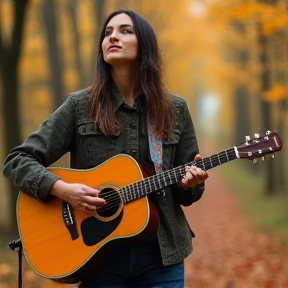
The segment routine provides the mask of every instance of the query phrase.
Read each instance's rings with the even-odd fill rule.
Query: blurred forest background
[[[244,208],[258,224],[258,228],[264,228],[287,241],[288,237],[288,187],[287,170],[288,166],[286,146],[288,119],[288,0],[159,0],[155,1],[125,0],[14,0],[1,0],[0,5],[0,157],[1,164],[11,149],[20,143],[73,92],[88,86],[93,79],[95,58],[98,40],[98,32],[103,19],[113,10],[120,7],[129,7],[142,15],[151,23],[157,33],[166,65],[167,83],[170,91],[183,97],[188,101],[194,122],[203,156],[207,156],[244,142],[246,134],[253,138],[256,131],[263,135],[268,130],[279,132],[283,142],[283,149],[272,162],[267,155],[267,162],[253,165],[248,161],[231,165],[221,170],[228,177],[230,185],[236,187],[239,181],[246,183],[254,182],[254,191],[247,191],[241,195]],[[5,234],[16,235],[15,202],[17,198],[17,190],[0,174],[0,237]],[[67,158],[60,160],[61,165],[68,165]]]

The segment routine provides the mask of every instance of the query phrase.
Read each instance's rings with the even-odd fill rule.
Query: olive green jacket
[[[60,178],[46,169],[68,152],[70,152],[70,167],[77,169],[86,169],[94,167],[102,163],[108,159],[118,154],[128,154],[138,161],[144,161],[153,165],[150,155],[147,131],[147,111],[145,107],[144,98],[140,94],[136,99],[133,107],[128,106],[123,100],[121,96],[115,92],[115,113],[122,126],[122,130],[109,137],[104,136],[95,126],[87,107],[87,89],[71,94],[68,98],[52,115],[41,124],[38,130],[30,135],[22,144],[11,151],[4,162],[3,171],[4,175],[16,185],[20,190],[41,201],[45,201],[49,194],[49,190],[52,184]],[[155,197],[157,205],[160,222],[157,234],[160,246],[164,266],[180,262],[192,252],[192,239],[194,235],[188,224],[181,207],[190,205],[200,199],[204,190],[204,183],[193,189],[185,190],[176,184],[169,187],[165,197]],[[178,96],[169,94],[176,108],[174,131],[172,137],[163,137],[163,171],[193,161],[195,156],[198,152],[198,146],[193,125],[186,102]]]

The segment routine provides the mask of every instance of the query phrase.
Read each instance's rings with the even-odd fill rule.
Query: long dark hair
[[[149,115],[154,119],[156,132],[162,135],[165,133],[171,135],[174,119],[173,114],[174,110],[174,106],[170,98],[167,93],[163,80],[164,75],[163,62],[156,36],[150,24],[142,17],[138,14],[128,9],[119,9],[109,15],[103,25],[100,36],[98,50],[98,55],[96,65],[96,72],[95,79],[88,97],[88,104],[90,104],[92,116],[97,126],[104,135],[108,136],[121,129],[121,125],[116,117],[113,102],[113,92],[114,86],[110,71],[111,66],[104,61],[102,49],[102,43],[105,36],[105,29],[110,20],[116,15],[124,13],[128,15],[132,20],[136,37],[138,42],[137,66],[139,73],[139,84],[141,89],[145,96]]]

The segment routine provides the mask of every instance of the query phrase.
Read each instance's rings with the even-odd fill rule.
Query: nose
[[[111,34],[110,39],[109,38],[110,43],[114,43],[119,41],[119,37],[115,34]]]

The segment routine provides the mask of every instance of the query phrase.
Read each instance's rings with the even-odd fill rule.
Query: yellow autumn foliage
[[[242,22],[243,25],[247,25],[251,19],[257,23],[262,27],[262,31],[264,35],[269,35],[279,29],[287,27],[288,21],[288,17],[287,10],[281,1],[279,5],[271,5],[271,4],[254,1],[227,1],[226,0],[225,4],[221,3],[222,4],[217,3],[211,6],[209,10],[210,14],[209,14],[213,19],[217,19],[221,24],[226,23],[237,20],[237,21]],[[220,6],[223,10],[219,18],[219,10]]]
[[[166,65],[166,73],[170,91],[181,95],[188,100],[191,105],[195,106],[196,98],[210,91],[216,92],[222,99],[222,126],[225,131],[230,131],[234,112],[233,93],[236,85],[246,85],[251,97],[259,98],[261,94],[261,79],[262,67],[260,61],[261,48],[258,43],[259,26],[264,35],[269,35],[287,27],[288,17],[287,9],[281,3],[273,5],[251,0],[207,1],[191,0],[180,0],[176,2],[164,0],[157,0],[157,11],[153,1],[117,0],[100,0],[105,2],[105,14],[119,6],[128,7],[135,10],[149,20],[156,31],[163,53]],[[30,0],[27,12],[22,54],[20,63],[21,99],[29,99],[29,103],[24,101],[21,110],[23,116],[28,110],[27,106],[34,111],[36,123],[34,129],[43,118],[42,102],[47,109],[52,107],[50,80],[51,73],[48,61],[46,32],[41,16],[43,0]],[[63,71],[62,79],[67,95],[59,95],[66,98],[68,93],[80,89],[80,76],[76,64],[76,56],[75,45],[79,45],[80,49],[81,63],[84,69],[87,84],[91,83],[93,76],[90,71],[93,66],[92,59],[98,29],[95,17],[95,2],[88,0],[75,1],[77,15],[77,27],[79,31],[79,41],[75,44],[74,37],[75,33],[68,10],[68,0],[55,1],[57,12],[57,36]],[[12,0],[4,0],[0,2],[1,30],[8,42],[12,23]],[[274,103],[286,97],[283,91],[273,88],[263,94],[264,100]],[[231,23],[237,23],[242,31],[238,32],[231,28]],[[241,62],[238,58],[241,53],[246,54],[246,60]],[[25,123],[31,123],[28,119],[32,115],[28,113]],[[275,63],[273,67],[283,67]],[[39,98],[40,90],[43,96]]]
[[[272,103],[276,103],[284,99],[288,94],[288,88],[285,86],[279,83],[275,83],[268,91],[263,92],[262,97],[263,100]]]

